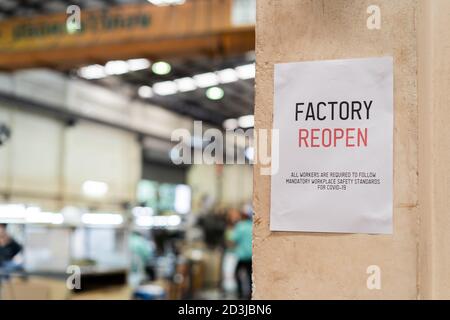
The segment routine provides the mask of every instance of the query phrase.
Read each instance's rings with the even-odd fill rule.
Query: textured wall
[[[421,19],[419,23],[419,112],[419,143],[419,178],[419,206],[421,214],[420,255],[420,294],[422,298],[446,299],[450,298],[450,205],[450,136],[449,132],[450,114],[449,110],[450,100],[449,90],[450,86],[450,0],[437,0],[429,1],[423,0],[421,8]]]
[[[366,26],[367,15],[366,10],[373,1],[351,0],[258,0],[257,5],[257,33],[256,128],[272,128],[273,86],[273,64],[280,62],[384,56],[389,55],[394,57],[394,99],[395,119],[394,144],[394,235],[275,233],[269,231],[270,177],[260,175],[258,164],[254,169],[254,206],[256,212],[254,234],[254,299],[304,299],[325,298],[370,299],[385,298],[414,299],[418,297],[419,222],[418,201],[418,166],[417,37],[416,22],[419,0],[378,0],[376,4],[381,7],[382,21],[381,30],[368,30]],[[377,265],[382,269],[382,290],[368,290],[366,284],[367,277],[366,270],[369,265]]]
[[[433,190],[433,201],[434,205],[433,218],[435,230],[433,242],[434,266],[433,273],[436,277],[434,284],[433,282],[434,292],[433,298],[450,298],[450,226],[450,135],[449,131],[450,115],[449,109],[450,103],[450,30],[449,26],[450,20],[450,0],[438,0],[433,5],[433,44],[434,49],[433,66],[434,81],[432,86],[434,119],[430,126],[433,130],[432,144],[434,148],[431,155],[434,181]]]

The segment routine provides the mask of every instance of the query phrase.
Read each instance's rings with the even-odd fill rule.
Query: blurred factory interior
[[[255,60],[255,0],[0,0],[0,299],[194,299],[249,298],[250,284],[251,256],[251,230],[246,223],[252,215],[252,145],[245,139],[236,139],[225,147],[247,158],[244,164],[200,163],[175,165],[173,147],[178,143],[170,138],[176,129],[187,129],[192,135],[190,149],[202,151],[208,143],[202,132],[210,128],[222,130],[251,129],[253,125]],[[195,130],[195,121],[201,121],[202,131]]]

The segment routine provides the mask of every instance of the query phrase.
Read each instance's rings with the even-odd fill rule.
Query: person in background
[[[0,224],[0,269],[2,269],[6,272],[10,272],[18,269],[18,265],[13,262],[13,258],[22,251],[22,246],[18,243],[8,234],[7,229],[7,224]]]
[[[250,211],[241,212],[241,220],[235,224],[229,235],[229,240],[234,244],[234,251],[238,261],[235,271],[235,275],[238,291],[238,299],[251,299],[251,294],[252,282],[251,278],[252,272],[252,222],[251,218],[252,212]],[[247,285],[247,295],[244,294],[244,285]],[[245,279],[242,279],[242,273],[245,273]]]
[[[147,278],[147,267],[150,261],[154,254],[154,249],[151,243],[138,231],[132,231],[129,241],[129,245],[131,254],[131,273],[133,276],[133,280],[135,285],[139,284]],[[154,275],[150,275],[151,278]]]

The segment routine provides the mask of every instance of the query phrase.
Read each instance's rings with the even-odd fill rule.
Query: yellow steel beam
[[[53,67],[64,69],[92,62],[103,62],[107,60],[146,57],[190,56],[194,54],[223,55],[246,52],[254,49],[254,26],[244,26],[236,27],[231,24],[231,0],[191,0],[180,6],[159,7],[148,5],[135,5],[119,6],[104,10],[81,11],[81,31],[71,32],[66,28],[67,14],[56,14],[31,18],[16,18],[0,22],[0,68],[7,70],[32,67]]]

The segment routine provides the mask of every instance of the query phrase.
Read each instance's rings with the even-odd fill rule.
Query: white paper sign
[[[279,171],[271,177],[271,211],[270,230],[277,231],[334,232],[357,233],[392,233],[393,186],[393,59],[389,57],[375,58],[289,63],[276,64],[274,74],[274,129],[279,129]]]

